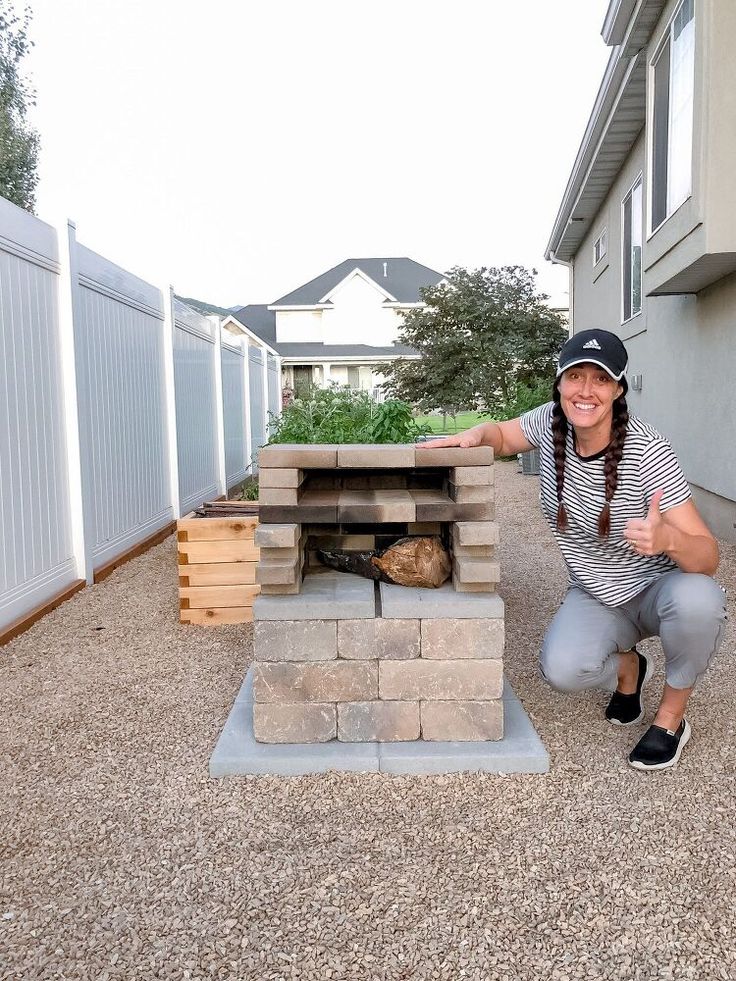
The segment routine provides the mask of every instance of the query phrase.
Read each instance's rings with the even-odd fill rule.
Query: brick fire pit
[[[431,449],[412,445],[274,445],[260,450],[260,519],[255,541],[261,552],[255,576],[263,591],[254,604],[255,638],[253,725],[256,740],[262,743],[380,742],[500,740],[503,736],[503,679],[504,607],[496,592],[500,572],[494,554],[499,532],[494,522],[493,451],[488,447]],[[393,585],[327,569],[317,561],[318,549],[364,550],[388,547],[400,537],[438,535],[452,555],[452,581],[435,590]]]

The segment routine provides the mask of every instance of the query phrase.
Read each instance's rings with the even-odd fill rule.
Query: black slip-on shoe
[[[653,661],[649,655],[640,653],[634,648],[639,660],[639,674],[635,693],[625,694],[615,691],[612,695],[605,712],[606,719],[612,724],[620,726],[630,726],[642,721],[644,714],[642,699],[642,693],[653,672]]]
[[[637,744],[629,756],[629,762],[632,767],[642,770],[661,770],[675,766],[679,760],[683,749],[691,737],[691,727],[684,718],[675,732],[656,725],[651,726]]]

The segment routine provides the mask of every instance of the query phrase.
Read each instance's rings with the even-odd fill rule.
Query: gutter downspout
[[[548,259],[554,264],[559,264],[567,267],[569,274],[569,337],[573,336],[574,332],[574,262],[563,260],[558,257],[551,249],[548,255]]]

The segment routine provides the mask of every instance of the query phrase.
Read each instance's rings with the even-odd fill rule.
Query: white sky
[[[518,263],[540,270],[539,285],[556,302],[567,303],[567,269],[548,265],[542,256],[610,52],[599,36],[608,0],[372,0],[209,0],[29,0],[34,12],[32,32],[37,47],[26,63],[39,97],[33,120],[43,140],[37,210],[44,220],[74,219],[79,241],[149,281],[223,306],[272,301],[347,257],[407,255],[442,272],[455,264],[472,267]]]

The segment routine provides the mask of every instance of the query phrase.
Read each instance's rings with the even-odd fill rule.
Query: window
[[[607,229],[604,229],[594,244],[593,251],[594,252],[593,261],[594,266],[598,264],[607,254]]]
[[[652,208],[651,225],[653,230],[663,223],[691,194],[694,74],[694,0],[682,0],[653,63],[653,84],[654,90],[652,160]]]
[[[642,209],[642,178],[640,174],[634,185],[624,199],[622,208],[623,252],[623,323],[641,312],[642,280],[642,250],[643,232]]]

